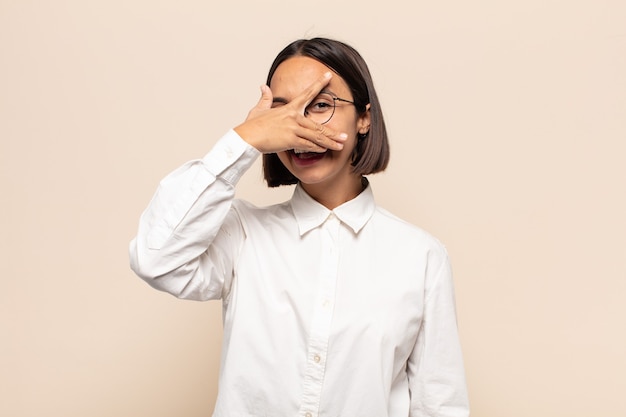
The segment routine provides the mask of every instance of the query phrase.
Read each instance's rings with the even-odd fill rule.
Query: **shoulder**
[[[240,199],[233,200],[232,209],[244,224],[249,223],[255,223],[264,222],[269,225],[280,219],[284,220],[293,216],[290,205],[288,201],[267,206],[258,206],[246,200]]]
[[[372,220],[376,228],[389,235],[390,239],[403,245],[408,246],[413,250],[425,251],[431,257],[438,258],[442,262],[447,262],[448,255],[445,245],[436,237],[426,230],[411,223],[401,218],[378,205]]]
[[[290,210],[289,206],[288,201],[266,206],[259,206],[249,201],[242,199],[233,199],[233,208],[239,212],[244,213],[250,215],[269,215],[286,210]]]

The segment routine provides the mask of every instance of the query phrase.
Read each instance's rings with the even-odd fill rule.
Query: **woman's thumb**
[[[273,97],[272,93],[270,89],[267,85],[263,85],[260,87],[261,91],[261,98],[260,98],[258,103],[257,104],[257,108],[262,109],[270,109],[272,106]]]

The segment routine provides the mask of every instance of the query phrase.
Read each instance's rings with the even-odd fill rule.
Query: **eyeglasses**
[[[335,96],[328,92],[322,91],[305,109],[304,115],[319,124],[324,124],[329,122],[333,116],[337,106],[336,102],[338,101],[354,105],[355,103],[352,101]]]

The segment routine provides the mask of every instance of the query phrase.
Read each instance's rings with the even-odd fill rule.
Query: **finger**
[[[272,107],[273,95],[270,88],[266,85],[262,85],[260,88],[261,92],[261,96],[256,106],[254,106],[258,109],[269,109]]]
[[[305,123],[303,123],[302,128],[298,132],[298,136],[311,142],[315,145],[320,146],[326,149],[339,150],[343,149],[344,145],[343,142],[345,142],[347,138],[347,134],[343,133],[339,133],[331,129],[326,126],[315,123],[305,118]]]
[[[349,136],[345,133],[339,132],[331,128],[324,124],[320,124],[315,122],[308,118],[304,116],[298,120],[304,127],[314,132],[317,136],[321,138],[325,138],[342,143],[346,141]]]
[[[328,85],[332,76],[332,74],[329,70],[316,80],[307,88],[291,102],[301,110],[302,110],[319,94],[322,89]]]

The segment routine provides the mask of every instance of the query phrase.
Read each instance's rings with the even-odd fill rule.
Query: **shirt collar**
[[[321,225],[329,216],[332,212],[342,222],[349,226],[355,233],[359,232],[371,217],[375,210],[376,205],[372,191],[368,181],[364,178],[365,189],[357,196],[353,199],[339,206],[331,211],[316,201],[298,184],[295,189],[290,203],[297,222],[301,236],[313,229]]]

